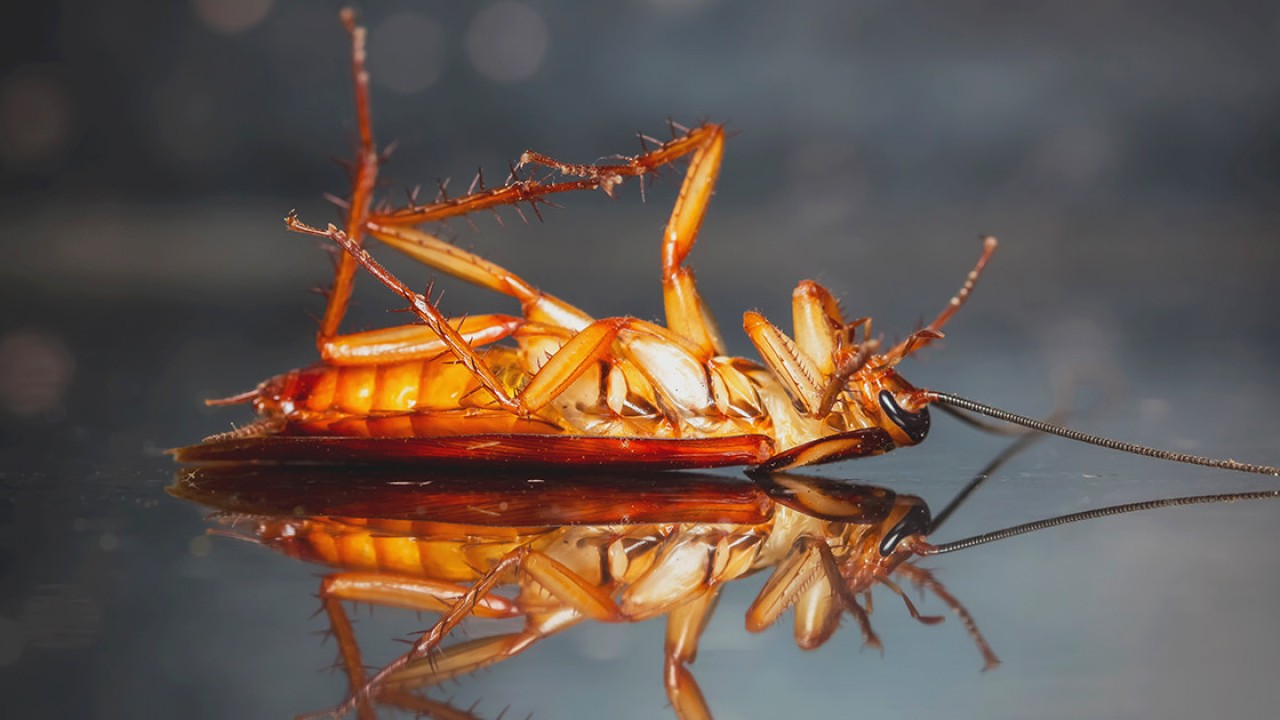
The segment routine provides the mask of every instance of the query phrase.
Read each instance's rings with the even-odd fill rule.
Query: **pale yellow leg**
[[[330,365],[370,365],[417,359],[431,359],[449,350],[447,342],[430,327],[423,325],[406,325],[339,336],[320,342],[321,359]],[[520,318],[506,315],[489,314],[449,319],[447,323],[454,328],[468,346],[475,347],[495,342],[511,335],[526,323]]]
[[[587,313],[535,287],[517,275],[494,263],[413,227],[387,226],[370,223],[368,227],[370,234],[392,247],[427,265],[471,283],[514,298],[521,303],[526,320],[579,331],[593,320]]]
[[[724,149],[724,130],[718,126],[705,126],[708,131],[702,145],[698,146],[692,158],[677,200],[664,233],[662,249],[662,281],[667,327],[699,348],[703,359],[725,354],[724,344],[716,324],[697,291],[693,273],[682,264],[694,244],[717,179]]]
[[[520,546],[504,555],[460,597],[436,623],[414,643],[411,650],[390,663],[369,679],[342,705],[334,710],[340,717],[373,697],[394,677],[416,660],[427,657],[440,647],[443,640],[465,619],[473,614],[476,608],[510,573],[522,571],[547,590],[551,595],[582,616],[603,621],[617,621],[623,619],[622,614],[608,592],[582,578],[561,563],[527,546]]]
[[[812,358],[797,346],[793,340],[757,312],[749,311],[744,314],[744,329],[762,359],[807,415],[813,415],[821,404],[824,391],[824,382]]]
[[[711,720],[712,715],[698,684],[688,667],[696,658],[698,640],[710,616],[719,595],[719,588],[713,588],[668,613],[664,673],[664,682],[668,696],[677,717],[681,720]]]

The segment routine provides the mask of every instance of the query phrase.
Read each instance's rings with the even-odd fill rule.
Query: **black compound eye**
[[[882,390],[878,397],[880,404],[886,415],[916,443],[920,442],[927,436],[930,426],[930,417],[927,407],[923,407],[917,412],[910,412],[902,408],[897,402],[893,394],[887,390]]]
[[[898,524],[885,534],[878,550],[882,556],[888,556],[893,553],[899,543],[904,539],[913,535],[928,535],[932,526],[932,518],[928,507],[922,503],[912,507]]]

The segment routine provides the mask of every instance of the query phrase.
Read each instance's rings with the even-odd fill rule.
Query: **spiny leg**
[[[691,273],[679,265],[691,248],[715,182],[723,150],[724,128],[713,124],[699,126],[651,151],[615,164],[584,165],[568,164],[530,150],[522,155],[521,164],[538,164],[584,179],[548,184],[534,180],[512,181],[502,187],[468,194],[464,197],[395,211],[372,213],[371,206],[380,160],[373,134],[369,95],[369,77],[366,67],[366,30],[356,23],[354,10],[344,9],[341,18],[352,39],[352,68],[359,146],[352,172],[352,192],[348,202],[345,235],[358,247],[366,230],[380,230],[394,245],[398,236],[391,228],[447,219],[481,210],[525,202],[534,207],[547,195],[568,191],[602,189],[609,193],[623,177],[645,175],[691,152],[695,153],[664,239],[663,261],[664,293],[668,307],[668,325],[710,354],[723,354],[723,344],[694,287]],[[350,252],[340,257],[316,344],[322,348],[336,338],[351,297],[356,260]],[[498,276],[527,304],[532,288],[503,270]],[[567,304],[564,309],[582,325],[590,319]]]
[[[667,326],[675,333],[688,339],[701,349],[706,358],[725,354],[724,344],[714,320],[697,291],[693,271],[682,264],[693,247],[717,179],[723,155],[724,129],[716,125],[706,125],[707,134],[703,144],[697,146],[664,233],[662,248],[662,277],[664,302]]]
[[[559,183],[542,183],[535,181],[515,181],[494,190],[482,190],[454,200],[444,200],[429,206],[388,213],[371,213],[373,196],[381,160],[373,134],[368,72],[366,66],[366,28],[357,24],[354,10],[346,8],[341,11],[341,19],[352,41],[352,69],[358,140],[356,158],[351,168],[352,188],[346,207],[345,233],[357,245],[361,245],[367,225],[416,224],[524,202],[534,207],[545,196],[557,193],[601,188],[611,190],[613,184],[596,177]],[[326,343],[336,338],[350,301],[356,265],[350,254],[343,254],[338,260],[333,283],[317,337],[317,343],[322,351]]]
[[[525,320],[566,328],[570,330],[580,330],[592,321],[591,315],[539,289],[519,276],[503,267],[416,228],[392,226],[371,222],[367,230],[381,241],[421,262],[460,279],[511,297],[520,302]]]
[[[441,336],[426,325],[405,325],[338,336],[327,340],[320,346],[320,354],[323,361],[332,365],[365,365],[434,358],[449,350],[449,346]],[[523,327],[526,323],[520,318],[505,315],[491,314],[448,319],[447,323],[452,326],[467,345],[473,348],[495,342],[511,335]]]
[[[286,223],[295,231],[328,237],[341,246],[377,279],[408,302],[412,310],[473,375],[503,409],[522,417],[531,416],[550,403],[585,372],[614,352],[614,342],[622,332],[627,332],[626,352],[631,356],[639,356],[656,340],[664,349],[668,367],[674,367],[671,350],[676,347],[694,368],[679,379],[685,395],[690,395],[689,384],[706,392],[692,392],[704,404],[711,401],[711,391],[707,383],[705,368],[695,360],[690,343],[665,330],[633,318],[613,318],[594,321],[559,346],[534,374],[527,385],[513,397],[483,360],[428,298],[410,289],[382,266],[364,249],[352,243],[344,233],[331,225],[326,231],[313,228],[290,216]],[[660,377],[650,377],[656,388],[678,404],[687,405],[690,401]],[[641,366],[651,365],[640,358]]]
[[[412,310],[494,398],[503,409],[520,416],[531,416],[551,401],[596,361],[608,353],[619,330],[626,325],[637,321],[618,319],[594,322],[572,337],[549,358],[517,396],[512,396],[500,380],[457,330],[449,324],[431,300],[410,289],[382,266],[363,248],[351,242],[344,233],[331,225],[324,231],[305,225],[292,216],[286,219],[291,229],[300,232],[329,237],[341,246],[377,279],[408,302]]]
[[[580,165],[564,163],[542,154],[528,150],[522,157],[521,164],[534,163],[550,167],[564,174],[600,178],[644,175],[689,153],[693,153],[675,205],[664,232],[662,248],[662,277],[667,327],[699,348],[704,360],[725,353],[724,345],[714,321],[697,292],[692,271],[682,264],[694,244],[716,182],[723,155],[725,132],[721,125],[706,123],[650,152],[635,158],[626,158],[620,164]]]
[[[987,235],[983,240],[983,250],[977,262],[966,278],[961,288],[944,309],[930,324],[914,332],[889,351],[886,356],[890,364],[897,363],[912,353],[927,346],[934,340],[942,337],[941,329],[949,320],[966,302],[986,265],[998,246],[997,238]]]
[[[319,592],[323,608],[329,619],[331,631],[337,642],[342,662],[348,677],[350,693],[354,693],[365,684],[364,669],[359,648],[350,619],[342,605],[343,601],[360,602],[403,608],[418,611],[444,611],[464,595],[467,589],[454,584],[428,580],[393,576],[379,573],[347,572],[325,576]],[[490,594],[478,604],[473,613],[477,617],[511,617],[517,614],[511,600]],[[362,718],[366,713],[368,704],[362,703],[359,709]]]
[[[470,639],[437,648],[427,656],[415,659],[387,677],[386,685],[378,690],[380,698],[392,688],[406,690],[436,685],[480,670],[511,658],[529,649],[539,641],[580,623],[586,617],[570,604],[550,611],[542,609],[525,613],[526,623],[522,631]]]
[[[575,191],[600,189],[611,195],[615,187],[626,177],[640,177],[654,172],[705,145],[708,138],[721,130],[719,126],[708,124],[695,128],[655,149],[634,157],[621,157],[617,163],[585,164],[567,163],[533,150],[526,150],[512,171],[512,178],[502,187],[478,191],[453,199],[443,198],[432,204],[370,214],[370,223],[386,227],[419,225],[507,205],[518,207],[520,203],[527,203],[536,211],[539,202],[549,195]],[[526,165],[538,165],[549,168],[563,175],[581,178],[577,180],[548,183],[533,179],[518,180],[514,176],[516,170]]]
[[[494,210],[503,206],[513,206],[519,210],[519,203],[527,203],[537,212],[538,203],[546,203],[545,196],[569,192],[601,189],[610,190],[617,179],[610,183],[607,178],[591,178],[553,183],[548,183],[533,179],[520,180],[513,178],[501,187],[480,190],[455,198],[443,198],[436,202],[426,205],[413,205],[407,208],[371,212],[368,217],[370,224],[386,227],[401,227],[441,221],[485,210]]]
[[[666,244],[663,253],[663,278],[675,272],[692,245],[716,178],[723,149],[723,128],[706,123],[644,154],[609,164],[570,164],[529,149],[521,156],[520,165],[537,164],[583,180],[557,183],[543,183],[529,179],[509,182],[506,186],[413,208],[370,214],[368,229],[375,237],[438,269],[520,300],[531,320],[549,323],[548,319],[529,315],[529,305],[544,295],[511,272],[423,232],[405,226],[441,220],[502,205],[535,204],[551,193],[599,189],[612,194],[613,188],[626,177],[642,177],[695,152],[668,229]],[[562,303],[577,316],[576,324],[564,322],[563,327],[578,329],[591,320],[584,312]],[[686,278],[684,292],[701,307],[691,284],[691,278]],[[703,346],[709,346],[702,334],[691,339]],[[687,202],[692,210],[682,210]]]
[[[838,303],[829,290],[814,281],[804,280],[797,284],[792,296],[792,308],[794,343],[812,362],[816,371],[824,376],[828,376],[835,371],[834,355],[848,334]]]
[[[823,418],[829,413],[846,387],[848,380],[870,360],[879,346],[879,342],[869,338],[860,343],[856,341],[857,329],[869,327],[869,319],[865,318],[846,324],[835,300],[827,290],[813,281],[802,281],[793,293],[792,309],[795,340],[791,338],[757,312],[749,311],[744,314],[744,328],[765,363],[810,417]]]
[[[823,539],[804,534],[794,542],[787,556],[777,567],[746,613],[746,627],[749,632],[760,632],[778,619],[785,611],[799,600],[806,589],[816,583],[824,583],[857,622],[867,646],[881,651],[882,645],[870,622],[869,617],[845,583],[830,548]],[[797,642],[805,645],[798,636]]]
[[[342,605],[343,601],[363,602],[401,607],[418,611],[438,611],[449,606],[449,601],[462,595],[466,589],[450,584],[410,578],[401,578],[374,573],[350,572],[327,576],[322,582],[320,592],[323,608],[329,618],[331,631],[337,641],[341,657],[349,682],[350,692],[354,692],[364,685],[364,670],[359,649],[350,620]],[[515,614],[511,601],[491,595],[483,607],[477,609],[476,616],[509,617]],[[373,718],[372,709],[366,701],[357,706],[360,718]]]
[[[411,290],[373,259],[371,255],[342,231],[331,225],[325,231],[310,227],[291,215],[286,220],[287,225],[294,231],[330,238],[346,250],[344,257],[350,257],[386,286],[409,302],[413,311],[471,373],[504,410],[518,414],[524,414],[521,406],[507,391],[501,381],[476,353],[458,331],[444,317],[436,306],[427,298]]]
[[[902,574],[919,587],[930,590],[952,609],[956,614],[977,646],[984,659],[984,671],[995,668],[1000,662],[966,608],[927,570],[913,565],[903,563],[896,568],[895,572]]]
[[[341,13],[341,19],[352,40],[352,71],[359,142],[356,158],[352,168],[352,190],[347,209],[346,234],[358,246],[362,242],[364,226],[367,222],[379,165],[379,159],[373,134],[369,96],[369,76],[365,65],[366,53],[365,49],[366,29],[356,24],[355,13],[351,8],[344,8]],[[337,334],[349,303],[357,263],[350,254],[345,253],[338,259],[335,276],[317,338],[317,345],[321,347]]]
[[[503,555],[481,578],[477,580],[437,622],[413,644],[411,650],[387,665],[372,677],[345,702],[333,711],[336,716],[344,715],[377,693],[397,673],[417,659],[427,657],[463,620],[472,615],[477,605],[492,592],[508,573],[518,570],[523,572],[557,599],[586,617],[602,621],[619,621],[622,615],[616,604],[606,591],[587,581],[562,564],[544,554],[522,545]]]
[[[813,359],[782,331],[757,312],[749,311],[744,314],[744,329],[763,361],[808,416],[814,416],[822,403],[824,387],[823,378]]]

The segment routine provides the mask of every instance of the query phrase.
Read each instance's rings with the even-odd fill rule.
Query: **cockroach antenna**
[[[915,400],[921,404],[929,403],[982,415],[1043,433],[1055,435],[1076,441],[1151,458],[1227,470],[1275,476],[1280,477],[1280,467],[1259,464],[1243,463],[1229,459],[1218,459],[1154,448],[1079,431],[1050,422],[1035,419],[997,408],[949,393],[932,390],[923,390],[916,393]]]
[[[953,552],[1045,529],[1087,520],[1163,508],[1202,504],[1230,503],[1253,500],[1280,498],[1280,490],[1272,490],[1206,495],[1184,496],[1116,505],[1073,513],[1022,524],[938,545],[933,545],[920,541],[915,541],[911,548],[917,555],[930,556]]]

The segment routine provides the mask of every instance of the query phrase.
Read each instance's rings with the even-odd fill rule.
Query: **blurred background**
[[[1280,253],[1280,10],[1265,1],[1089,1],[1032,6],[1001,1],[772,3],[717,0],[635,0],[610,4],[377,2],[364,5],[377,139],[397,147],[382,175],[392,203],[420,183],[427,197],[444,178],[460,193],[480,167],[494,184],[526,147],[578,162],[640,152],[636,132],[667,138],[669,122],[725,121],[735,132],[700,242],[689,259],[735,353],[751,354],[736,318],[752,308],[789,327],[789,293],[800,278],[816,278],[892,339],[938,311],[959,285],[988,232],[1004,241],[983,282],[938,347],[904,371],[914,382],[1045,415],[1065,377],[1103,377],[1120,409],[1086,424],[1138,441],[1275,463],[1280,325],[1275,292]],[[268,375],[309,362],[328,260],[315,241],[285,232],[281,219],[291,208],[316,225],[337,217],[323,193],[344,194],[354,131],[347,42],[334,4],[286,0],[190,0],[168,3],[65,1],[28,4],[0,30],[0,554],[0,691],[36,716],[135,717],[149,700],[168,715],[272,717],[322,704],[284,687],[298,677],[337,693],[303,628],[264,650],[260,620],[218,613],[219,604],[252,605],[232,584],[284,573],[263,550],[203,545],[201,514],[162,496],[173,471],[161,452],[248,419],[243,410],[205,409],[200,400],[246,390]],[[1010,663],[983,677],[956,627],[892,652],[899,664],[845,647],[823,667],[904,678],[928,655],[956,677],[945,693],[915,693],[876,710],[894,716],[944,707],[961,716],[1018,716],[1046,694],[1063,702],[1039,710],[1068,717],[1079,694],[1098,700],[1084,716],[1266,716],[1276,691],[1248,668],[1275,667],[1276,621],[1262,603],[1277,577],[1274,558],[1232,554],[1259,541],[1274,509],[1222,509],[1213,542],[1186,541],[1179,522],[1143,527],[1144,536],[1096,536],[1065,558],[1027,546],[998,562],[976,557],[966,600],[980,617],[1024,618],[992,641]],[[436,229],[593,313],[660,318],[658,239],[680,178],[668,172],[641,199],[633,181],[615,197],[572,195],[528,225],[510,211]],[[1045,483],[1007,487],[973,516],[974,531],[1110,498],[1117,484],[1138,497],[1235,481],[1045,443],[1030,464]],[[945,490],[984,462],[994,441],[940,426],[918,451],[832,470],[837,475]],[[1069,609],[1105,603],[1075,594],[1030,597],[1008,589],[1009,578],[1042,572],[1064,587],[1093,587],[1102,571],[1083,562],[1121,547],[1151,550],[1107,569],[1137,605],[1122,632],[1096,616],[1064,618]],[[1244,588],[1259,601],[1232,609],[1233,631],[1218,616],[1222,595],[1150,606],[1171,590],[1129,587],[1137,570],[1167,566],[1169,583],[1191,558],[1228,576],[1185,582],[1201,593]],[[401,321],[385,291],[362,283],[347,328],[357,330]],[[443,281],[447,314],[513,310],[506,300]],[[655,637],[632,684],[647,691],[635,717],[662,715]],[[1018,645],[1048,616],[1062,623],[1048,645],[1079,649],[1065,665],[1036,665],[1045,647]],[[308,569],[295,569],[290,589],[257,585],[308,604]],[[492,680],[481,695],[540,705]],[[806,687],[807,699],[846,708],[847,696]],[[280,667],[277,675],[231,657],[260,654]],[[416,286],[431,276],[405,262],[392,265]],[[723,716],[751,717],[756,697]],[[83,695],[49,695],[70,681]],[[224,633],[206,648],[203,627]],[[783,637],[770,652],[796,654]]]

